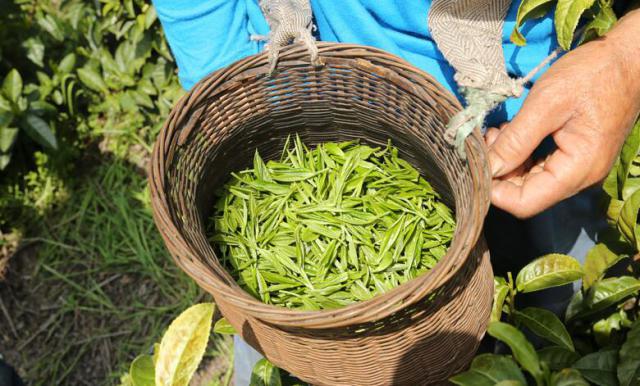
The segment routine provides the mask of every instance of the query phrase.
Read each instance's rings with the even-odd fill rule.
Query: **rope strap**
[[[268,36],[256,35],[251,36],[251,40],[260,40],[268,42],[265,48],[269,53],[269,61],[270,65],[269,72],[271,74],[275,71],[278,60],[279,52],[282,48],[291,43],[301,43],[306,47],[309,52],[312,64],[316,66],[322,65],[312,32],[315,28],[312,22],[312,11],[309,0],[260,0],[260,6],[270,28],[270,32]]]
[[[460,91],[464,96],[468,106],[452,117],[447,126],[447,130],[445,136],[449,143],[455,146],[457,152],[462,159],[466,159],[466,154],[464,146],[464,141],[476,127],[480,127],[484,133],[484,121],[487,115],[501,103],[512,97],[520,97],[524,90],[524,86],[543,68],[556,58],[562,50],[557,48],[525,76],[521,78],[515,79],[510,78],[501,85],[486,87],[461,86]],[[463,81],[456,79],[460,85]]]

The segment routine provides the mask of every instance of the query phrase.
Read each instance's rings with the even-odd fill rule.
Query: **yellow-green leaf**
[[[609,197],[613,200],[619,200],[620,198],[619,193],[620,189],[618,187],[618,169],[620,166],[620,161],[619,157],[618,157],[609,173],[603,183],[603,189]]]
[[[498,321],[501,319],[504,302],[509,291],[509,287],[506,282],[504,278],[498,277],[494,277],[494,293],[492,310],[491,315],[491,321]]]
[[[518,274],[516,280],[517,289],[521,292],[530,292],[567,284],[579,279],[583,276],[583,271],[579,262],[570,256],[561,254],[550,254],[541,257],[533,261],[524,267]]]
[[[615,304],[627,297],[640,291],[640,280],[630,276],[621,276],[617,277],[608,278],[597,282],[590,288],[585,300],[587,305],[591,311],[602,310]]]
[[[212,319],[215,308],[214,303],[204,303],[195,305],[186,310],[173,321],[164,335],[160,344],[155,376],[156,386],[187,386],[200,362],[205,351],[211,330]]]
[[[617,173],[618,192],[622,193],[622,199],[625,200],[634,192],[624,192],[623,190],[629,174],[630,169],[634,159],[640,154],[640,120],[638,120],[627,137],[620,152],[619,163],[616,168]]]
[[[149,355],[141,355],[135,358],[130,367],[129,373],[131,378],[131,381],[134,386],[155,386],[155,371],[154,367],[153,358]]]
[[[227,319],[223,317],[224,318],[221,318],[215,323],[214,328],[214,332],[220,334],[237,334],[237,332]]]
[[[590,39],[596,36],[603,36],[607,32],[614,26],[617,21],[617,17],[612,8],[610,4],[602,7],[602,1],[601,4],[600,10],[593,20],[586,25],[584,33],[585,41]]]
[[[594,283],[602,278],[608,269],[621,260],[625,256],[621,256],[613,252],[604,244],[601,243],[594,246],[588,253],[585,259],[584,268],[584,275],[582,283],[584,289],[588,289]]]
[[[526,338],[523,333],[510,324],[501,322],[491,322],[487,330],[490,335],[508,345],[512,352],[514,357],[520,365],[532,375],[537,381],[541,381],[543,377],[543,372],[537,354],[532,345]]]
[[[576,27],[584,11],[592,7],[596,0],[558,0],[558,1],[555,13],[555,25],[558,42],[563,49],[568,50],[571,48]]]
[[[250,382],[250,386],[282,386],[282,382],[280,373],[279,369],[266,359],[264,358],[257,362],[253,369],[251,376]]]
[[[520,46],[524,46],[526,43],[525,37],[520,33],[519,29],[526,20],[543,17],[551,8],[553,4],[553,0],[524,0],[520,3],[517,14],[515,26],[510,38],[513,43]]]
[[[640,190],[638,190],[625,200],[620,212],[617,224],[618,229],[628,241],[638,249],[640,249],[638,234],[639,229],[637,222],[638,212],[640,208]]]
[[[81,82],[89,88],[95,91],[102,92],[107,92],[107,86],[102,77],[96,70],[90,67],[84,67],[77,70],[77,72]]]
[[[2,86],[2,90],[6,97],[11,101],[15,103],[18,101],[18,97],[21,95],[22,91],[23,83],[22,78],[19,72],[14,68],[8,73],[4,79]]]

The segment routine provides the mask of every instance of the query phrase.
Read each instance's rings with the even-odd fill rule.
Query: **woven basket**
[[[460,107],[455,98],[428,75],[395,56],[371,47],[329,43],[317,44],[325,66],[316,69],[308,63],[308,53],[299,45],[282,50],[277,73],[269,77],[267,55],[259,54],[237,62],[203,79],[175,106],[157,140],[152,159],[150,180],[155,221],[176,263],[213,297],[224,315],[249,344],[265,355],[272,363],[315,385],[413,385],[439,383],[468,366],[486,329],[491,308],[493,288],[492,272],[481,230],[488,206],[489,177],[481,135],[475,133],[466,140],[468,162],[461,161],[444,139],[445,124]],[[240,288],[219,262],[204,232],[214,201],[214,191],[228,179],[230,173],[250,166],[256,147],[265,159],[278,158],[287,135],[298,133],[306,144],[357,139],[364,143],[384,146],[390,138],[402,157],[414,165],[456,211],[457,225],[452,244],[445,257],[431,271],[378,297],[335,310],[319,311],[296,311],[261,303]]]

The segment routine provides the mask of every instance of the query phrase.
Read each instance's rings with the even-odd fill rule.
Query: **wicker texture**
[[[309,64],[307,49],[297,44],[281,51],[278,71],[272,77],[266,76],[269,66],[266,53],[246,58],[203,79],[175,106],[157,140],[152,157],[150,182],[155,221],[176,263],[214,297],[221,310],[246,341],[277,365],[316,385],[412,385],[438,383],[468,365],[486,329],[492,301],[493,284],[491,266],[481,230],[488,206],[489,176],[482,139],[477,131],[466,140],[468,162],[460,160],[443,136],[447,121],[460,107],[455,98],[424,73],[404,61],[381,50],[362,46],[319,42],[318,50],[326,66],[319,69]],[[242,290],[219,262],[205,235],[205,225],[213,205],[214,191],[225,183],[230,173],[250,165],[256,147],[265,160],[278,157],[287,136],[297,132],[306,144],[357,139],[364,143],[384,146],[390,137],[402,157],[413,164],[455,210],[457,225],[452,244],[444,258],[431,271],[378,297],[335,310],[319,311],[296,311],[261,303]]]

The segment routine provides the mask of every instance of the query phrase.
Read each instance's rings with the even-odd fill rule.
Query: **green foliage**
[[[518,364],[532,375],[538,384],[542,383],[544,374],[537,354],[532,345],[526,338],[524,334],[516,328],[510,324],[497,321],[490,324],[487,331],[489,335],[507,344],[511,350]]]
[[[19,205],[34,206],[33,202],[25,201],[29,195],[26,176],[36,169],[36,153],[45,152],[53,161],[47,167],[63,181],[74,174],[73,168],[55,166],[77,164],[78,155],[100,140],[102,150],[138,164],[150,151],[150,146],[171,106],[183,93],[178,83],[173,61],[159,25],[155,10],[148,0],[130,0],[123,2],[111,0],[98,1],[68,0],[57,2],[35,0],[3,1],[3,10],[0,14],[0,204],[0,218],[16,220],[24,216],[9,217],[6,209]]]
[[[280,370],[264,358],[257,362],[253,369],[251,376],[250,382],[250,386],[282,386],[282,381],[281,377]]]
[[[128,383],[134,386],[187,386],[203,357],[209,338],[215,306],[213,303],[202,303],[191,306],[185,310],[175,319],[171,323],[164,334],[160,344],[154,345],[154,355],[140,355],[132,362],[129,372],[129,376],[120,384],[122,386]]]
[[[571,351],[575,351],[573,343],[568,331],[558,317],[551,312],[544,309],[531,307],[515,312],[515,319],[528,328],[537,335],[547,340]]]
[[[520,270],[516,279],[517,290],[524,293],[563,285],[579,279],[584,275],[582,268],[579,262],[570,256],[561,254],[550,254],[541,257],[533,261]]]
[[[180,314],[171,324],[162,338],[155,363],[155,385],[160,386],[187,386],[196,370],[205,352],[211,329],[212,320],[215,309],[214,303],[200,303],[192,306]]]
[[[511,41],[516,44],[522,46],[526,44],[526,40],[519,29],[527,20],[541,18],[550,12],[555,4],[554,23],[559,46],[565,50],[570,50],[574,41],[584,42],[605,34],[618,21],[612,7],[614,0],[523,0],[519,6],[516,18],[516,24],[511,36]],[[575,38],[576,28],[581,19],[586,19],[587,23],[578,39]]]
[[[618,378],[621,386],[636,386],[640,385],[640,321],[636,320],[628,335],[627,339],[620,349],[620,360],[617,369]]]
[[[583,267],[570,256],[555,254],[543,256],[522,268],[514,282],[509,272],[508,279],[496,278],[492,321],[487,332],[507,344],[519,367],[530,373],[537,385],[640,385],[640,308],[638,295],[640,291],[639,266],[637,260],[640,253],[636,236],[638,225],[636,196],[640,190],[632,190],[640,184],[629,183],[640,176],[640,171],[636,165],[640,164],[640,125],[638,123],[625,143],[620,158],[605,181],[605,190],[620,211],[608,210],[609,215],[615,212],[617,217],[610,221],[612,228],[600,235],[599,242],[588,253]],[[520,293],[530,292],[570,283],[581,278],[584,282],[580,290],[576,292],[568,306],[564,323],[550,311],[536,308],[518,309],[516,299]],[[469,371],[455,376],[450,381],[459,384],[483,384],[485,380],[475,373],[473,366]],[[536,352],[521,330],[525,328],[544,339],[547,344]],[[492,374],[495,384],[509,377],[512,370],[501,369],[499,374]],[[615,276],[621,269],[624,274]]]
[[[584,378],[593,383],[600,386],[605,386],[616,385],[618,382],[616,374],[616,370],[618,362],[618,349],[608,349],[588,354],[581,358],[573,364],[572,368],[579,370],[580,373]]]
[[[155,366],[154,361],[152,356],[148,355],[139,355],[132,363],[129,372],[131,383],[135,386],[155,386]]]
[[[482,354],[475,357],[468,372],[454,376],[449,380],[453,383],[462,386],[492,386],[501,382],[510,381],[512,385],[527,385],[524,375],[514,360],[510,357],[491,354]]]
[[[224,318],[221,318],[215,323],[214,328],[214,332],[220,334],[236,334],[238,333],[235,329],[227,319],[223,317]]]

